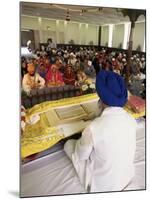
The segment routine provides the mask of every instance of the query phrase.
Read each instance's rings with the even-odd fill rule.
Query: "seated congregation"
[[[80,95],[87,93],[95,92],[95,84],[96,76],[100,70],[113,71],[120,75],[124,78],[127,70],[127,56],[125,52],[117,52],[106,49],[97,50],[96,48],[92,47],[77,48],[69,47],[64,47],[47,50],[43,45],[41,48],[43,50],[35,50],[32,57],[22,57],[21,60],[22,90],[28,97],[32,96],[32,90],[39,90],[45,88],[53,88],[66,87],[66,85],[72,86],[80,88]],[[131,58],[130,75],[129,80],[128,89],[132,94],[140,97],[145,98],[145,55],[134,54]],[[89,85],[91,89],[89,91]]]

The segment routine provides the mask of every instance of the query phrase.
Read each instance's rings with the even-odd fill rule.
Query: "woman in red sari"
[[[64,73],[64,77],[63,77],[65,84],[70,85],[75,85],[75,74],[73,70],[71,65],[68,65]]]
[[[48,71],[46,77],[47,86],[51,87],[54,86],[60,86],[64,85],[64,81],[63,80],[62,75],[58,69],[59,68],[55,65],[52,65],[50,69]]]

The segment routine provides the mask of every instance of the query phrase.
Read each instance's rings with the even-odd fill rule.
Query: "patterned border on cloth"
[[[46,102],[36,105],[31,108],[26,110],[26,121],[30,120],[33,116],[38,115],[40,116],[40,120],[34,124],[26,124],[25,130],[21,137],[21,157],[24,158],[35,153],[37,153],[47,149],[51,147],[64,138],[65,138],[64,134],[61,131],[57,126],[50,126],[46,117],[45,113],[50,110],[56,108],[64,107],[74,105],[86,103],[90,101],[96,101],[100,98],[98,96],[95,92],[94,94],[89,94],[81,96],[68,98],[55,101],[50,101]],[[136,113],[127,107],[123,108],[132,115],[136,119],[141,117],[145,115],[145,111],[141,113]]]

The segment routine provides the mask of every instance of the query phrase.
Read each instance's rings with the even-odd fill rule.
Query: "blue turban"
[[[127,91],[125,83],[123,78],[119,75],[118,74],[111,71],[108,71],[102,70],[97,74],[96,79],[96,90],[99,96],[103,103],[107,104],[105,105],[113,106],[122,107],[126,104],[127,100]]]

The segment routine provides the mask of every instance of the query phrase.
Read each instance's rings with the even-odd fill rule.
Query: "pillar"
[[[79,23],[79,33],[78,44],[82,45],[81,44],[81,29],[82,25],[83,24]]]
[[[88,32],[88,28],[89,26],[90,25],[86,24],[86,29],[85,33],[86,31],[85,38],[86,36],[85,41],[85,45],[88,45],[88,39],[87,41],[88,37],[87,39]]]
[[[59,38],[59,20],[56,20],[56,43],[60,44],[58,43],[60,43]]]
[[[43,39],[42,28],[42,18],[40,17],[38,17],[38,20],[39,32],[40,43],[43,43]]]
[[[111,24],[109,26],[109,34],[108,43],[108,47],[110,47],[111,49],[112,45],[113,33],[113,26],[115,25]]]
[[[124,24],[124,32],[123,45],[123,49],[127,49],[128,47],[129,36],[131,25],[131,23],[129,22],[125,23]]]
[[[64,39],[66,45],[68,43],[67,36],[67,21],[64,21]]]

